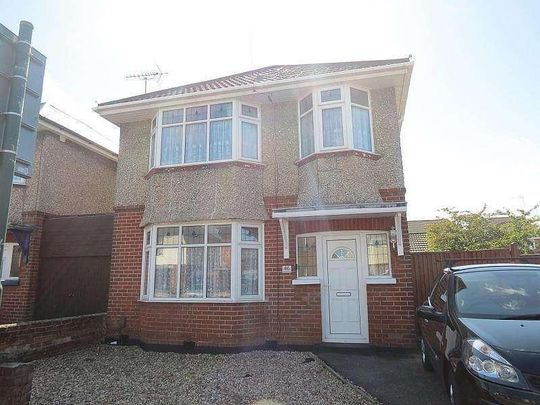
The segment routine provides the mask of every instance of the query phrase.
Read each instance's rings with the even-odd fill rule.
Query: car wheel
[[[420,343],[421,357],[423,368],[427,371],[433,371],[433,366],[431,362],[431,360],[427,351],[426,345],[424,339],[422,338]]]
[[[456,383],[456,381],[454,373],[450,370],[448,376],[448,394],[452,405],[463,405],[464,403],[459,387]]]

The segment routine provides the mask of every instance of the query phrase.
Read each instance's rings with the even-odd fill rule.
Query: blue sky
[[[48,57],[47,89],[61,88],[90,109],[97,102],[142,92],[142,83],[124,80],[125,74],[153,68],[157,63],[170,74],[157,86],[164,87],[206,79],[266,65],[400,57],[413,54],[415,65],[402,135],[409,218],[432,218],[441,207],[451,206],[461,209],[480,209],[485,202],[491,209],[529,207],[540,202],[540,22],[540,1],[336,1],[328,3],[280,1],[176,2],[156,0],[151,2],[95,0],[91,2],[57,1],[0,0],[1,22],[16,32],[19,19],[27,19],[35,25],[34,45]]]

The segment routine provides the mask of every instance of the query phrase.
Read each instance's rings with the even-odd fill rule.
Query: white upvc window
[[[19,276],[19,273],[22,261],[22,251],[18,243],[5,243],[4,246],[2,261],[2,266],[0,274],[0,280],[18,280]]]
[[[331,86],[333,87],[318,88],[304,96],[299,101],[300,159],[315,153],[330,151],[352,149],[368,152],[374,152],[369,91],[351,86]]]
[[[141,299],[150,301],[215,302],[261,301],[264,297],[263,228],[263,224],[227,223],[190,224],[181,225],[156,225],[145,228],[142,264]]]
[[[261,161],[261,152],[260,107],[233,100],[219,103],[173,107],[160,110],[152,121],[152,126],[149,164],[150,168],[157,167],[166,167],[238,160]]]
[[[388,233],[370,233],[366,234],[367,263],[368,267],[368,278],[372,277],[376,278],[381,277],[391,277],[390,254],[390,249],[388,237]]]

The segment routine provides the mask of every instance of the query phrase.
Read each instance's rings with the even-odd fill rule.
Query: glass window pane
[[[157,298],[169,298],[176,297],[177,283],[177,273],[178,267],[177,263],[178,257],[177,258],[178,248],[156,248],[155,268],[154,289],[154,296]]]
[[[231,225],[208,225],[208,243],[231,243]]]
[[[298,273],[298,277],[317,276],[316,246],[316,237],[299,237],[298,240],[297,252],[298,260],[297,265]]]
[[[388,242],[386,234],[376,234],[372,235],[367,235],[368,263],[368,276],[386,276],[390,275],[390,271],[388,249]]]
[[[324,102],[337,101],[341,100],[341,89],[337,88],[338,89],[325,90],[321,91],[321,102]]]
[[[207,254],[207,277],[206,281],[207,291],[207,298],[229,298],[231,295],[231,247],[227,246],[221,247],[213,246],[209,246]]]
[[[206,123],[200,123],[196,124],[192,124],[186,125],[186,130],[185,134],[186,140],[185,163],[194,162],[206,161],[206,153],[207,145],[206,136],[207,134]]]
[[[241,125],[242,137],[242,157],[247,158],[254,159],[258,159],[258,125],[251,123],[242,121]]]
[[[211,119],[224,117],[231,117],[232,115],[232,103],[230,102],[228,103],[224,103],[211,105],[210,108],[210,117]]]
[[[148,294],[147,281],[148,283],[148,274],[150,258],[150,252],[151,251],[147,250],[144,255],[144,265],[142,275],[142,283],[143,287],[142,290],[142,295],[145,296]]]
[[[300,102],[300,107],[299,105],[300,111],[300,115],[301,115],[310,110],[313,108],[313,104],[312,95],[310,94],[302,99]]]
[[[301,124],[301,156],[304,157],[313,153],[314,153],[314,136],[313,115],[312,111],[300,118]]]
[[[241,248],[241,296],[258,295],[258,278],[259,260],[258,249],[254,248]]]
[[[148,245],[151,243],[151,231],[147,231],[146,233],[146,237],[145,244]]]
[[[154,167],[155,159],[155,133],[153,133],[151,137],[150,144],[150,167]]]
[[[182,109],[175,109],[177,110],[164,111],[162,117],[162,125],[167,125],[181,123],[183,122],[183,114],[184,110]]]
[[[355,104],[367,107],[369,107],[369,100],[368,93],[364,91],[351,88],[350,90],[351,98],[351,102]]]
[[[255,107],[242,104],[241,107],[241,115],[256,118],[258,118],[258,109]]]
[[[179,231],[178,227],[165,227],[157,229],[157,245],[170,245],[172,244],[177,246],[179,238],[178,240]]]
[[[171,127],[166,127],[162,128],[161,145],[161,158],[160,165],[168,165],[181,163],[182,151],[182,126],[173,126]]]
[[[210,151],[210,160],[223,160],[232,158],[232,120],[223,120],[217,121],[210,122],[210,143],[209,147]]]
[[[323,141],[323,147],[332,147],[343,146],[344,143],[343,136],[342,118],[341,107],[336,108],[326,109],[322,110]]]
[[[340,247],[335,250],[334,251],[331,256],[331,259],[338,260],[351,260],[355,258],[352,250],[348,248],[344,247]]]
[[[208,111],[208,106],[200,106],[198,107],[194,107],[186,108],[186,119],[185,117],[186,122],[206,120],[207,119]]]
[[[259,238],[259,229],[256,227],[241,227],[241,240],[243,241],[247,241],[258,242]]]
[[[21,247],[18,244],[14,244],[13,247],[11,264],[10,271],[8,277],[14,278],[19,277],[19,273],[20,269],[22,253]]]
[[[182,226],[182,244],[204,244],[204,237],[205,229],[204,225],[200,226]]]
[[[352,106],[352,118],[353,140],[354,148],[356,148],[368,151],[372,151],[371,133],[369,111],[363,108]]]
[[[187,247],[181,249],[182,253],[181,257],[180,274],[180,298],[203,298],[204,247]]]

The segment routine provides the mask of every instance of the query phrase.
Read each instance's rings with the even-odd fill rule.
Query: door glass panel
[[[348,248],[344,247],[341,247],[334,250],[331,256],[331,259],[336,260],[349,260],[354,259],[354,254],[352,250]]]

